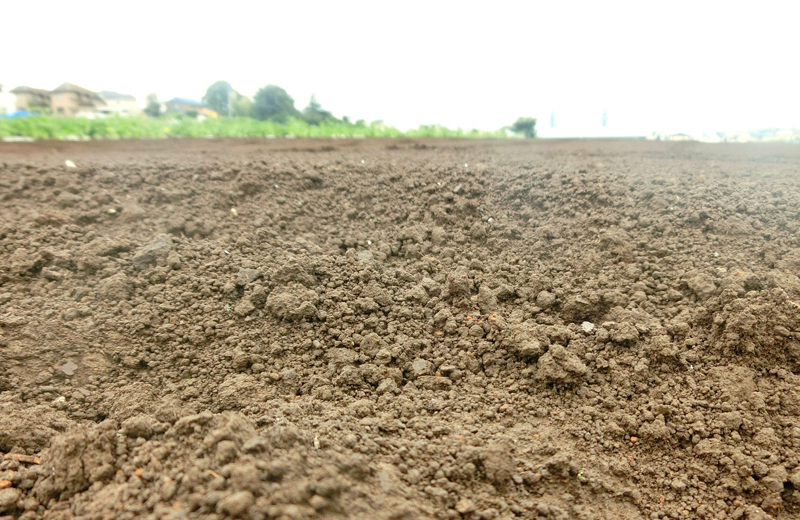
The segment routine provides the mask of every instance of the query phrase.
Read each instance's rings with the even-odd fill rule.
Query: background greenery
[[[258,120],[247,117],[239,117],[198,120],[188,116],[167,115],[159,117],[113,117],[96,119],[37,116],[8,119],[0,119],[0,137],[18,136],[45,139],[104,138],[108,139],[131,138],[206,137],[265,137],[270,136],[325,137],[440,137],[485,138],[505,138],[508,134],[503,130],[491,132],[474,130],[450,129],[436,125],[424,125],[406,132],[378,123],[368,124],[361,121],[354,123],[333,119],[323,120],[311,125],[303,119],[288,117],[283,123],[270,120]]]
[[[301,111],[296,108],[294,99],[280,86],[268,85],[260,89],[251,100],[239,93],[227,81],[217,81],[208,87],[203,99],[206,106],[219,114],[219,118],[199,117],[199,110],[183,111],[170,104],[162,104],[155,93],[148,95],[143,117],[72,118],[54,117],[49,113],[9,119],[0,118],[0,137],[30,137],[36,139],[99,139],[190,137],[264,137],[275,136],[318,137],[411,137],[502,138],[509,137],[509,131],[514,132],[514,136],[535,137],[536,118],[520,118],[511,126],[495,131],[449,129],[439,125],[423,125],[416,129],[402,132],[379,121],[368,124],[363,120],[352,122],[347,116],[337,119],[312,96],[307,106]]]

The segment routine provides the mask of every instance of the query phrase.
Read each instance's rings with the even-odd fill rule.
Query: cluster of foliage
[[[146,100],[147,104],[144,110],[144,113],[152,117],[158,117],[161,112],[161,106],[155,93],[152,93],[147,96]]]
[[[251,112],[251,102],[249,98],[239,93],[226,81],[217,81],[208,88],[202,100],[212,110],[223,116],[234,117],[249,117]]]
[[[251,116],[262,121],[269,120],[281,123],[285,123],[292,118],[297,118],[301,115],[294,106],[294,99],[283,89],[275,85],[269,85],[259,90],[255,95],[251,107]]]
[[[468,130],[464,130],[460,128],[455,129],[451,129],[438,125],[422,125],[417,129],[413,129],[406,132],[404,136],[411,137],[453,138],[506,138],[508,136],[504,130],[490,131],[483,131],[475,129]]]
[[[133,138],[160,137],[164,135],[165,128],[164,121],[158,119],[142,117],[119,117],[96,119],[55,117],[43,115],[28,117],[23,117],[11,119],[0,119],[0,137],[18,136],[40,139],[101,138]]]
[[[354,137],[451,137],[474,138],[501,138],[506,136],[505,131],[483,132],[475,130],[448,129],[440,126],[423,126],[405,133],[380,123],[368,124],[361,120],[355,123],[333,119],[322,120],[316,125],[296,117],[287,117],[283,123],[267,119],[262,121],[247,117],[237,117],[199,120],[189,117],[177,115],[166,115],[159,118],[143,117],[115,117],[94,119],[41,116],[0,120],[0,137],[31,137],[37,139],[89,139],[154,138],[183,137]]]
[[[527,138],[536,138],[536,131],[535,127],[537,122],[537,118],[527,117],[521,117],[509,128],[514,132],[518,134],[523,134]]]
[[[324,110],[317,101],[315,95],[312,95],[308,106],[302,111],[302,119],[312,125],[319,125],[324,122],[329,121],[335,121],[335,119],[331,112]]]
[[[252,101],[246,96],[240,94],[227,81],[218,81],[209,86],[202,100],[212,110],[224,117],[250,117],[262,121],[271,121],[287,125],[291,119],[300,119],[313,126],[317,126],[326,121],[338,121],[330,111],[324,110],[313,95],[307,107],[302,111],[296,110],[294,99],[281,87],[274,85],[267,85],[256,93]]]

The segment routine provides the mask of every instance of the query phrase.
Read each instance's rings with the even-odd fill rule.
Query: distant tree
[[[521,117],[510,127],[513,132],[517,133],[521,133],[527,138],[536,138],[536,130],[535,128],[537,120],[536,118],[528,117]]]
[[[224,116],[231,115],[233,111],[233,107],[236,99],[239,95],[236,91],[234,91],[229,83],[225,81],[217,81],[208,87],[205,95],[203,96],[202,101],[207,104],[209,108]]]
[[[144,110],[144,113],[152,117],[158,117],[161,112],[161,104],[159,103],[157,94],[151,92],[146,98],[147,104]]]
[[[219,114],[223,116],[250,117],[251,102],[249,98],[242,95],[233,89],[229,83],[225,81],[217,81],[208,87],[205,95],[203,96],[202,101]]]
[[[302,116],[306,122],[312,125],[319,125],[322,121],[331,120],[335,120],[334,116],[329,111],[323,110],[321,106],[317,101],[314,94],[312,95],[308,105],[303,111]]]
[[[246,96],[239,95],[233,103],[233,116],[240,117],[251,117],[251,109],[252,103],[250,99]]]
[[[271,120],[279,122],[284,122],[290,117],[297,117],[300,115],[295,107],[293,98],[282,88],[274,85],[268,85],[258,91],[254,97],[251,107],[251,115],[257,119],[262,120]]]

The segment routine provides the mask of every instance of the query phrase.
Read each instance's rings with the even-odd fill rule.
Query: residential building
[[[172,111],[185,113],[186,112],[199,110],[200,109],[208,106],[204,103],[186,98],[173,98],[165,103],[166,105],[167,111]]]
[[[191,114],[195,113],[202,119],[207,117],[214,118],[218,117],[218,113],[210,109],[209,109],[207,104],[186,98],[174,98],[166,103],[167,111],[170,112],[177,112],[183,114]]]
[[[51,106],[50,92],[46,90],[33,88],[25,86],[21,86],[9,91],[16,96],[15,106],[16,110],[23,110],[35,112],[45,109],[49,110]]]
[[[64,83],[50,93],[51,97],[51,106],[54,114],[74,116],[79,114],[94,113],[99,109],[105,107],[106,103],[99,94],[70,83]]]
[[[206,107],[204,107],[199,109],[199,117],[206,118],[218,118],[219,114],[215,111]]]
[[[16,110],[16,97],[15,95],[5,91],[4,86],[0,83],[0,116],[17,111]]]
[[[113,115],[139,115],[143,112],[139,106],[135,97],[131,95],[122,94],[110,91],[100,91],[100,95],[107,106],[99,111]]]

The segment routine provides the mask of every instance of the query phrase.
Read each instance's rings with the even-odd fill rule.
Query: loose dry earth
[[[0,152],[0,518],[136,518],[605,519],[788,519],[800,516],[800,146],[627,142],[287,141],[196,141],[2,144]]]

